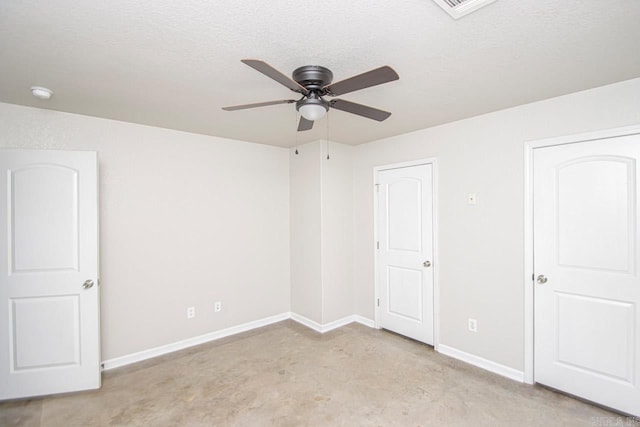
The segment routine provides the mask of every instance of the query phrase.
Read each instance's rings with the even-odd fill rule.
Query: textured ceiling
[[[484,113],[640,76],[640,1],[614,2],[595,0],[500,0],[459,20],[453,20],[431,0],[274,1],[246,0],[138,0],[1,0],[0,5],[0,101],[40,107],[286,147],[321,138],[349,144],[362,143]],[[337,81],[382,65],[394,67],[401,80],[340,97],[394,113],[382,124],[334,109],[309,132],[297,133],[295,105],[287,104],[233,112],[221,111],[222,106],[291,98],[292,92],[240,62],[242,58],[261,58],[288,75],[300,65],[322,65],[331,69]],[[48,102],[33,99],[28,89],[35,84],[53,89],[56,95]]]

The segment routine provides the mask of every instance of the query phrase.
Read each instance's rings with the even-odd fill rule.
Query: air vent
[[[497,0],[435,0],[433,1],[449,14],[452,18],[457,19],[492,3]]]

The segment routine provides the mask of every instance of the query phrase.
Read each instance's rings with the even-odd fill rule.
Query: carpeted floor
[[[638,421],[615,414],[541,387],[520,384],[439,354],[430,347],[385,331],[376,330],[355,324],[321,335],[291,321],[286,321],[246,333],[104,373],[102,388],[97,391],[27,400],[0,403],[0,426],[308,426],[581,426],[640,425]]]

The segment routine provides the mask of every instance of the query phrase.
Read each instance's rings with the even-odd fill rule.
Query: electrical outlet
[[[467,203],[470,205],[476,205],[477,199],[476,194],[474,193],[469,193],[467,196]]]
[[[188,307],[187,310],[187,319],[191,319],[195,317],[195,307]]]
[[[468,321],[468,327],[469,331],[473,332],[477,332],[477,320],[475,319],[469,318]]]
[[[214,305],[214,312],[220,312],[222,309],[222,303],[220,301],[216,301]]]

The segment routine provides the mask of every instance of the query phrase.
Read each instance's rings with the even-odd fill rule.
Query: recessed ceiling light
[[[47,88],[34,86],[35,87],[31,87],[31,91],[34,97],[35,97],[42,100],[49,100],[52,96],[54,92],[51,90]]]

